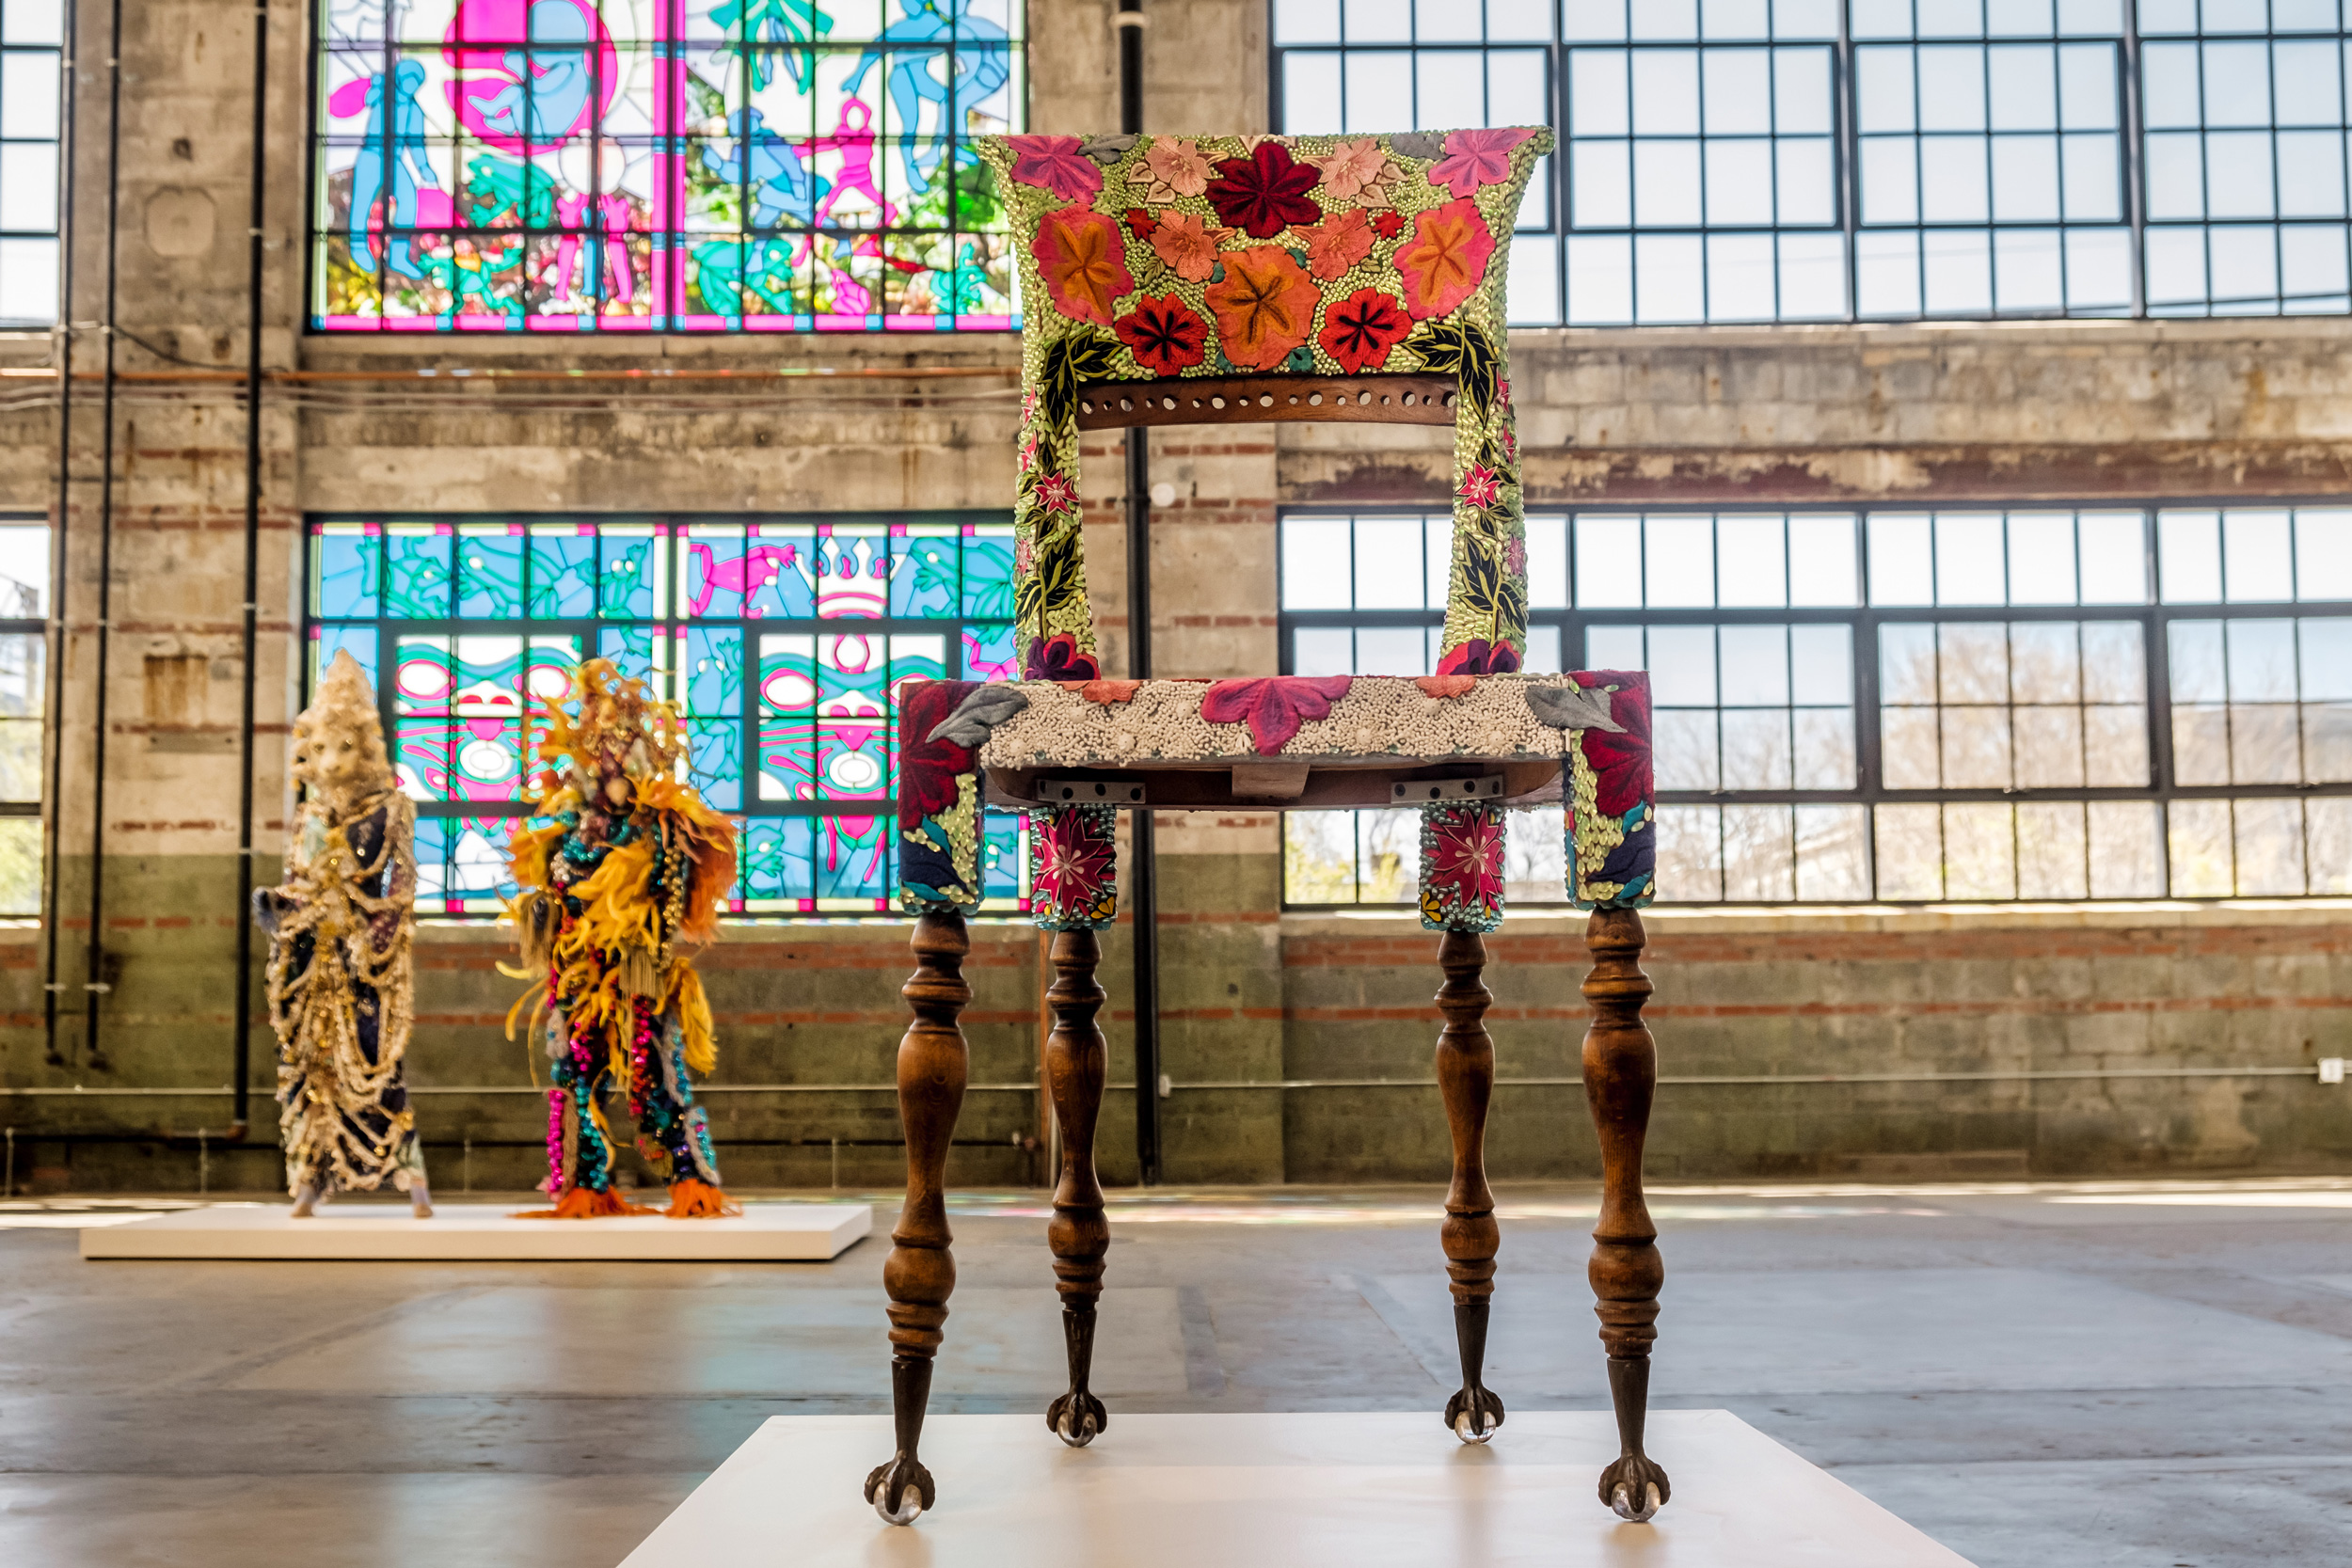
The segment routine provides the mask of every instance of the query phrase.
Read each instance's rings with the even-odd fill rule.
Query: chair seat
[[[1515,803],[1557,800],[1572,730],[1551,721],[1574,713],[1582,694],[1565,676],[1422,676],[1013,683],[1026,705],[995,724],[977,752],[993,801],[1009,805],[1107,804],[1171,809],[1403,807],[1458,800]]]

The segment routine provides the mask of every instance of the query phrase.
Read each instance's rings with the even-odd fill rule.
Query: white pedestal
[[[1969,1568],[1964,1560],[1724,1410],[1653,1412],[1647,1450],[1669,1470],[1674,1497],[1650,1525],[1623,1524],[1597,1500],[1598,1472],[1618,1451],[1608,1412],[1515,1412],[1489,1447],[1460,1445],[1435,1414],[1130,1415],[1113,1410],[1109,1429],[1089,1449],[1068,1449],[1046,1431],[1041,1415],[932,1416],[925,1424],[920,1455],[938,1484],[938,1506],[907,1528],[886,1526],[859,1494],[867,1471],[892,1455],[890,1417],[772,1417],[626,1560],[622,1568],[771,1568],[784,1562],[849,1562],[969,1568],[1200,1568],[1268,1562],[1285,1568],[1490,1568],[1509,1564],[1643,1568]]]
[[[870,1205],[752,1203],[740,1217],[675,1220],[652,1216],[606,1217],[589,1220],[516,1219],[520,1204],[437,1204],[431,1219],[414,1220],[405,1203],[329,1203],[309,1219],[294,1220],[288,1204],[228,1204],[169,1212],[80,1233],[83,1259],[172,1259],[300,1260],[647,1261],[828,1260],[872,1229]]]

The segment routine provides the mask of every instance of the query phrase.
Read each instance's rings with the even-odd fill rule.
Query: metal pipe
[[[236,939],[232,1042],[232,1129],[242,1134],[249,1120],[250,1017],[253,915],[248,908],[253,881],[258,570],[261,483],[261,372],[265,200],[268,0],[256,0],[254,14],[253,117],[247,293],[247,341],[242,651],[242,674],[236,896],[231,914]]]
[[[1141,1184],[1153,1186],[1161,1180],[1162,1147],[1157,1088],[1162,1070],[1157,982],[1155,820],[1149,804],[1132,814],[1130,828],[1132,939],[1136,1102],[1136,1139]],[[1128,670],[1131,679],[1152,677],[1151,523],[1152,508],[1148,431],[1141,426],[1129,428],[1125,436]],[[1120,0],[1115,21],[1119,37],[1121,132],[1136,135],[1143,130],[1143,0]]]
[[[119,233],[122,0],[112,0],[108,59],[110,101],[107,177],[107,246],[103,341],[104,379],[102,399],[101,525],[93,716],[90,880],[85,980],[85,1060],[90,1070],[109,1070],[99,1038],[101,999],[111,988],[102,976],[103,948],[104,808],[108,665],[110,647],[112,523],[113,519],[117,321],[119,310]]]
[[[65,0],[60,63],[61,85],[59,298],[57,326],[59,399],[57,494],[50,580],[47,700],[45,716],[50,746],[44,803],[48,823],[42,921],[45,949],[43,991],[44,1063],[55,1068],[65,1065],[57,1044],[59,977],[59,903],[62,868],[62,772],[64,732],[62,724],[68,638],[66,617],[69,528],[72,504],[72,396],[73,341],[72,293],[76,188],[74,127],[78,0]]]

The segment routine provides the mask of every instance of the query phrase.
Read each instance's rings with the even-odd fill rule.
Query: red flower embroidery
[[[1079,651],[1073,634],[1064,633],[1049,638],[1031,638],[1025,664],[1024,678],[1033,680],[1089,681],[1100,678],[1099,664],[1093,655]]]
[[[1039,443],[1034,436],[1024,436],[1017,449],[1017,470],[1025,474],[1036,465]]]
[[[1037,842],[1032,863],[1032,901],[1061,920],[1109,920],[1115,907],[1115,841],[1109,818],[1086,809],[1063,809],[1033,815],[1031,821]]]
[[[1392,210],[1384,210],[1375,214],[1372,219],[1374,226],[1383,239],[1394,240],[1402,230],[1406,220],[1402,214]]]
[[[1480,286],[1494,249],[1494,240],[1473,201],[1460,198],[1417,216],[1413,239],[1400,248],[1395,261],[1405,285],[1405,305],[1417,320],[1445,315],[1468,298]]]
[[[1497,505],[1501,484],[1501,478],[1493,469],[1473,463],[1465,475],[1456,495],[1472,506],[1482,509]]]
[[[1117,336],[1131,349],[1139,365],[1162,376],[1171,375],[1202,362],[1208,332],[1208,324],[1175,294],[1139,297],[1132,313],[1114,324]]]
[[[1473,909],[1490,909],[1498,906],[1503,895],[1504,829],[1500,813],[1472,807],[1443,811],[1432,824],[1434,846],[1432,875],[1459,905]]]
[[[935,816],[952,807],[958,800],[958,776],[972,771],[976,753],[949,739],[929,739],[931,731],[949,717],[967,695],[983,682],[911,682],[901,689],[899,708],[900,817],[903,827],[914,828],[926,816]]]
[[[1124,213],[1123,217],[1129,230],[1136,239],[1148,239],[1156,226],[1154,218],[1146,209],[1131,208]]]
[[[1030,246],[1054,306],[1070,318],[1108,327],[1112,323],[1114,301],[1136,287],[1124,261],[1124,245],[1117,223],[1106,215],[1078,209],[1062,209],[1043,214]]]
[[[1492,642],[1482,638],[1458,644],[1441,657],[1437,673],[1440,675],[1456,674],[1490,674],[1515,672],[1520,668],[1520,655],[1509,642]]]
[[[1510,153],[1531,134],[1523,129],[1500,128],[1455,131],[1447,135],[1442,147],[1448,155],[1431,167],[1427,175],[1431,184],[1445,186],[1455,198],[1468,198],[1483,186],[1505,183],[1511,176]]]
[[[1622,728],[1619,734],[1595,728],[1579,731],[1583,755],[1597,776],[1596,810],[1606,816],[1620,817],[1650,798],[1652,776],[1650,707],[1646,676],[1638,672],[1583,672],[1572,678],[1587,689],[1614,686],[1619,689],[1610,694],[1612,719]]]
[[[1263,755],[1276,755],[1307,721],[1327,718],[1331,703],[1344,696],[1352,683],[1352,676],[1284,677],[1219,681],[1211,685],[1201,703],[1201,718],[1212,723],[1248,722],[1256,750]]]
[[[1326,325],[1317,340],[1348,374],[1356,374],[1384,364],[1394,345],[1410,333],[1412,324],[1392,296],[1375,288],[1360,289],[1326,310]]]
[[[1248,157],[1222,160],[1216,165],[1216,178],[1208,184],[1206,196],[1221,222],[1257,239],[1272,238],[1293,224],[1313,224],[1323,214],[1310,194],[1322,176],[1317,166],[1297,163],[1285,146],[1270,140],[1259,143]]]
[[[1074,485],[1066,474],[1056,472],[1041,476],[1032,492],[1037,507],[1048,512],[1073,512],[1076,510],[1076,494]]]
[[[1016,154],[1011,175],[1014,181],[1048,190],[1066,200],[1082,200],[1093,197],[1103,186],[1103,170],[1081,152],[1082,141],[1077,136],[1019,135],[1006,138]]]

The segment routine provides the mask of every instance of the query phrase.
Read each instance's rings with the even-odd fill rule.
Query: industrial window
[[[569,690],[569,672],[584,657],[604,657],[677,704],[690,730],[689,780],[743,828],[743,871],[731,908],[751,915],[872,914],[894,909],[898,691],[908,679],[1013,679],[1011,524],[1006,514],[811,517],[319,517],[309,526],[309,679],[341,648],[349,648],[374,681],[400,786],[417,801],[422,907],[437,915],[494,912],[507,895],[506,839],[535,763],[522,753],[526,708]],[[990,908],[1025,908],[1020,817],[990,812],[984,824],[985,891]]]
[[[0,916],[27,916],[39,913],[43,877],[43,741],[46,708],[46,626],[50,608],[51,532],[46,523],[30,517],[0,515]]]
[[[1662,893],[1681,902],[1834,902],[2338,895],[2352,894],[2352,507],[2314,506],[1711,512],[1596,510],[1529,516],[1529,670],[1641,667],[1652,677]],[[1423,674],[1436,667],[1451,514],[1299,512],[1282,517],[1280,621],[1286,672]],[[1411,903],[1417,825],[1409,813],[1291,813],[1286,821],[1286,899],[1301,906]],[[1559,816],[1556,810],[1512,816],[1514,897],[1558,902]]]
[[[1022,128],[1025,87],[1022,4],[1009,0],[457,0],[323,6],[315,71],[311,325],[322,330],[766,331],[1004,329],[1015,325],[1010,244],[991,176],[967,143],[974,135]]]
[[[2042,316],[2264,314],[2352,311],[2346,146],[2352,41],[2334,0],[1273,0],[1276,122],[1291,134],[1422,127],[1543,119],[1559,128],[1563,154],[1527,205],[1513,257],[1511,316],[1522,325],[1601,325]]]
[[[58,279],[61,0],[9,0],[0,7],[0,326],[47,325],[56,320]]]

